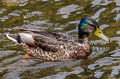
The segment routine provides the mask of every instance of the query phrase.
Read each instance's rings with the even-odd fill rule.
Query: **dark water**
[[[120,24],[120,0],[0,0],[0,79],[100,79],[98,78],[105,79],[116,79],[120,78]],[[89,58],[85,60],[70,60],[54,62],[46,61],[41,61],[38,59],[33,58],[35,57],[29,57],[25,59],[24,58],[24,54],[25,52],[21,46],[17,45],[11,41],[7,39],[4,35],[7,33],[17,33],[19,28],[35,29],[39,30],[40,29],[48,30],[50,31],[63,33],[71,36],[77,39],[77,26],[79,22],[82,17],[91,17],[96,19],[104,33],[111,39],[111,43],[107,43],[99,39],[95,36],[92,37],[90,42],[93,47],[93,51]]]

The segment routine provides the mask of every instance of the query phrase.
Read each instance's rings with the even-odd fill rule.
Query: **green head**
[[[94,19],[90,18],[82,18],[78,27],[78,35],[79,39],[89,38],[87,37],[89,37],[91,33],[93,33],[100,38],[101,38],[106,41],[109,41],[109,38],[105,36],[99,28],[98,24],[97,23]]]

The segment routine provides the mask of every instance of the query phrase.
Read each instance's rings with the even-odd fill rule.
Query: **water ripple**
[[[3,0],[1,1],[0,14],[0,65],[0,79],[42,79],[71,79],[69,78],[76,79],[95,79],[93,78],[114,79],[112,78],[118,79],[120,74],[119,72],[120,66],[120,53],[119,55],[120,49],[120,30],[119,26],[120,18],[120,0],[80,0],[74,0],[76,1],[68,0],[16,0]],[[100,39],[99,40],[94,36],[91,37],[92,41],[90,41],[91,46],[93,46],[92,49],[92,54],[87,58],[89,59],[72,60],[58,61],[53,62],[51,61],[40,61],[40,60],[35,58],[35,57],[30,56],[26,58],[25,57],[23,53],[24,51],[21,46],[17,45],[11,41],[8,40],[5,36],[6,33],[19,33],[18,29],[23,28],[39,30],[41,30],[39,29],[53,31],[61,34],[68,35],[74,40],[77,40],[78,36],[77,33],[78,27],[77,27],[79,23],[81,18],[83,18],[84,17],[91,17],[96,19],[99,25],[101,30],[109,37],[111,41],[110,42],[106,42]]]
[[[71,12],[72,12],[76,11],[79,6],[74,4],[70,5],[69,5],[63,8],[59,9],[57,14],[62,14],[62,18],[68,18]]]

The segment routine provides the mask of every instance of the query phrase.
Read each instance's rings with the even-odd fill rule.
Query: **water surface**
[[[120,78],[120,46],[120,0],[0,0],[0,79],[100,79],[98,78],[105,79],[116,79]],[[18,33],[18,29],[23,28],[40,30],[38,29],[48,30],[53,32],[62,33],[66,34],[77,39],[77,26],[81,18],[83,18],[84,17],[90,17],[95,18],[99,25],[101,30],[110,38],[111,42],[107,43],[102,40],[98,38],[94,35],[91,39],[90,43],[93,47],[93,51],[91,55],[85,60],[74,60],[58,61],[54,62],[46,61],[41,61],[38,59],[33,58],[35,57],[29,57],[25,59],[24,60],[25,54],[24,56],[25,51],[22,47],[18,45],[7,39],[4,35],[7,33]]]

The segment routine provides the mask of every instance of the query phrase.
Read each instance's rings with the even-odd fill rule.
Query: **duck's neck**
[[[78,43],[83,44],[88,44],[89,42],[88,38],[87,37],[85,38],[80,38],[78,39]]]

